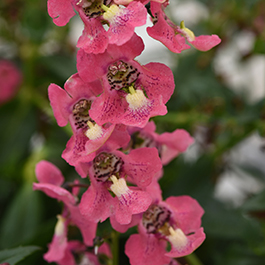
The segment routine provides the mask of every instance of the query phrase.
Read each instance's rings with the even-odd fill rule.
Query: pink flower
[[[51,84],[48,89],[48,93],[51,105],[56,119],[59,126],[66,126],[69,121],[73,131],[73,135],[67,144],[66,148],[61,156],[70,164],[75,166],[81,158],[94,152],[107,141],[116,126],[109,123],[101,126],[99,126],[90,116],[90,108],[92,103],[95,99],[97,94],[101,93],[102,89],[100,81],[94,81],[90,83],[86,83],[81,80],[77,73],[69,78],[65,84],[65,90],[54,84]]]
[[[79,50],[77,57],[77,66],[80,77],[86,82],[90,82],[96,79],[101,79],[104,86],[104,91],[100,96],[96,98],[91,107],[90,115],[100,126],[108,121],[114,124],[119,123],[132,126],[144,127],[150,117],[158,115],[163,115],[167,112],[165,104],[168,101],[174,90],[174,79],[171,70],[165,65],[158,63],[152,63],[142,66],[133,59],[141,53],[144,47],[143,43],[140,37],[135,35],[125,44],[120,46],[114,45],[109,45],[107,50],[102,54],[86,54],[83,50]]]
[[[143,212],[147,209],[151,202],[151,198],[149,194],[134,187],[128,187],[126,181],[136,184],[139,188],[144,188],[148,186],[157,172],[160,171],[162,166],[156,148],[142,148],[141,149],[133,150],[130,154],[126,155],[119,151],[106,152],[101,150],[98,151],[96,156],[92,162],[80,164],[79,170],[90,177],[91,185],[81,198],[80,209],[81,213],[87,218],[96,222],[103,221],[114,214],[117,222],[123,224],[130,224],[133,215]],[[114,199],[111,195],[109,191],[115,194]]]
[[[113,4],[111,0],[96,0],[92,2],[81,0],[80,1],[76,0],[48,0],[48,14],[52,17],[55,24],[59,26],[63,26],[67,24],[71,17],[75,15],[74,9],[78,12],[84,23],[84,30],[82,36],[79,38],[77,46],[89,53],[102,53],[107,47],[108,43],[113,44],[122,45],[130,39],[134,33],[134,28],[145,24],[147,15],[147,11],[142,3],[134,1],[130,3],[124,8],[122,8],[115,4]],[[107,31],[104,29],[103,24],[108,27]]]
[[[33,183],[33,190],[40,190],[47,194],[49,197],[54,198],[63,202],[64,204],[64,209],[62,215],[58,219],[58,227],[55,231],[55,234],[52,242],[51,247],[47,255],[47,260],[54,261],[56,257],[57,249],[60,249],[62,253],[67,245],[66,242],[67,228],[68,224],[73,224],[77,226],[80,230],[82,234],[85,245],[93,245],[93,240],[95,236],[97,224],[96,223],[87,221],[80,213],[78,206],[77,198],[71,193],[67,190],[61,187],[62,183],[64,182],[64,178],[62,174],[58,168],[51,163],[47,161],[42,161],[37,164],[36,169],[36,176],[40,183]]]
[[[143,214],[142,221],[139,225],[139,234],[131,235],[126,244],[125,249],[125,253],[130,259],[130,263],[133,265],[144,265],[148,264],[159,265],[168,264],[170,260],[169,257],[172,258],[180,257],[188,255],[201,245],[205,238],[205,235],[201,227],[201,218],[203,214],[203,210],[197,201],[188,196],[179,196],[177,197],[170,197],[164,202],[158,200],[151,205],[147,211]],[[167,252],[166,247],[168,241],[171,246],[171,250]]]
[[[95,178],[99,182],[104,182],[108,180],[113,175],[117,175],[120,177],[124,177],[127,181],[136,185],[140,188],[145,188],[151,184],[152,180],[157,173],[161,171],[162,165],[156,148],[140,148],[132,151],[128,154],[112,149],[107,146],[104,146],[95,152],[93,159],[87,159],[87,161],[83,160],[76,169],[79,174],[83,177],[91,176],[89,178]]]
[[[221,41],[221,39],[216,35],[201,35],[197,37],[194,34],[191,30],[185,27],[184,22],[183,20],[180,25],[180,27],[178,27],[177,26],[176,31],[183,35],[187,41],[191,44],[197,49],[201,51],[207,51],[219,44]]]
[[[155,147],[158,149],[161,160],[163,165],[167,164],[179,154],[185,152],[189,146],[193,143],[193,139],[188,132],[182,129],[177,129],[171,133],[165,132],[160,135],[155,132],[156,128],[155,123],[151,120],[144,128],[140,128],[134,127],[129,128],[129,132],[131,135],[131,141],[128,146],[133,149],[141,147]]]
[[[22,80],[22,75],[20,71],[18,69],[12,62],[5,60],[1,60],[0,63],[0,104],[2,104],[10,100],[14,97],[18,90]]]
[[[151,199],[150,195],[146,192],[140,190],[133,187],[128,187],[124,178],[118,178],[114,175],[110,177],[111,181],[101,183],[91,178],[91,185],[88,189],[83,195],[81,199],[80,206],[80,211],[84,217],[88,220],[95,222],[102,222],[114,214],[117,222],[121,224],[130,224],[133,215],[143,212],[148,208],[151,203]],[[109,191],[111,191],[115,196],[113,198]]]
[[[206,36],[202,35],[198,37],[195,37],[194,33],[190,30],[185,27],[183,21],[180,27],[175,25],[165,14],[163,11],[168,4],[168,0],[167,2],[161,3],[151,2],[151,11],[153,15],[152,21],[154,25],[152,27],[148,27],[147,31],[150,36],[160,41],[169,49],[173,52],[178,53],[182,51],[190,48],[190,46],[185,43],[185,39],[190,43],[197,49],[203,51],[207,51],[217,45],[221,42],[220,38],[216,35]]]

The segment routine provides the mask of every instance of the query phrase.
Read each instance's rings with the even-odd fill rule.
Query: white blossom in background
[[[226,84],[230,87],[237,93],[245,95],[249,102],[249,103],[253,103],[259,100],[265,96],[265,55],[258,55],[252,56],[246,60],[242,61],[242,56],[248,54],[252,50],[255,41],[255,37],[253,33],[249,31],[243,31],[233,37],[231,41],[224,46],[219,49],[216,57],[214,61],[214,66],[216,73],[224,77]]]
[[[240,206],[244,202],[248,195],[257,193],[263,190],[264,186],[262,182],[257,179],[259,178],[254,178],[236,166],[239,165],[250,166],[256,168],[265,174],[265,152],[263,151],[263,147],[265,144],[265,139],[261,137],[256,133],[255,133],[243,141],[237,146],[232,150],[229,153],[226,158],[227,162],[232,165],[232,168],[224,172],[220,177],[218,182],[216,186],[215,195],[216,198],[222,201],[231,203],[235,206]]]
[[[186,25],[190,27],[195,25],[202,20],[206,19],[209,17],[209,13],[208,9],[203,3],[196,1],[191,0],[187,1],[183,1],[176,0],[169,2],[172,6],[170,16],[173,20],[179,24],[182,20],[184,20]]]

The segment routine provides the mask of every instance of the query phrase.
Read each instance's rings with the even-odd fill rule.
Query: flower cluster
[[[172,51],[178,53],[191,47],[185,41],[202,51],[209,50],[221,41],[217,35],[195,37],[194,33],[185,26],[183,21],[179,27],[167,17],[164,11],[169,4],[169,0],[48,0],[48,12],[57,26],[64,26],[77,12],[84,23],[84,30],[78,41],[77,66],[78,72],[70,77],[62,88],[55,84],[51,84],[48,89],[48,95],[58,126],[65,126],[70,123],[73,133],[61,155],[77,172],[82,178],[90,178],[90,184],[84,193],[80,194],[78,180],[67,186],[63,184],[64,178],[57,167],[46,161],[39,162],[36,168],[36,173],[39,183],[34,183],[34,189],[43,191],[49,196],[63,202],[63,211],[59,216],[54,235],[48,251],[44,256],[45,260],[62,264],[99,264],[99,254],[111,259],[111,253],[106,243],[100,246],[96,241],[97,224],[109,218],[112,228],[122,233],[132,226],[138,226],[139,234],[130,235],[125,247],[125,252],[132,265],[153,265],[178,264],[174,258],[185,256],[193,252],[206,238],[200,223],[204,211],[197,201],[188,196],[170,197],[163,201],[158,181],[163,175],[163,167],[180,153],[184,152],[193,142],[193,138],[182,128],[170,133],[157,134],[154,122],[149,118],[167,113],[166,103],[174,92],[175,87],[173,75],[169,67],[163,64],[154,62],[142,65],[134,59],[144,51],[144,41],[134,33],[135,27],[145,24],[148,12],[154,25],[146,30],[150,36],[160,41]],[[76,226],[82,234],[83,242],[72,240],[68,234],[69,226]],[[88,247],[96,247],[98,255],[91,253]]]

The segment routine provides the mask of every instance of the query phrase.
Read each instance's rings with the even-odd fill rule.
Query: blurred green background
[[[265,87],[265,0],[224,0],[176,1],[172,0],[174,8],[169,12],[175,20],[175,10],[185,9],[186,2],[203,7],[202,17],[185,25],[192,29],[196,35],[205,34],[218,34],[222,40],[221,44],[208,52],[203,53],[192,49],[181,54],[169,54],[176,85],[176,91],[167,105],[169,112],[166,116],[153,118],[157,125],[157,132],[172,131],[178,128],[185,128],[197,141],[186,154],[182,154],[165,167],[165,175],[160,181],[164,198],[174,195],[190,195],[199,201],[205,211],[202,222],[207,238],[191,260],[180,259],[180,264],[199,265],[264,265],[265,257],[265,155],[265,107],[264,103]],[[0,250],[15,248],[19,246],[39,246],[40,249],[17,264],[47,264],[41,256],[47,251],[47,244],[51,241],[57,216],[61,211],[61,204],[41,193],[32,191],[32,183],[36,180],[34,170],[36,163],[42,159],[49,160],[61,169],[67,181],[77,178],[77,173],[60,157],[71,134],[69,128],[60,128],[55,121],[47,96],[47,88],[51,82],[62,86],[69,76],[76,72],[76,47],[69,37],[73,32],[72,26],[56,27],[47,13],[46,1],[30,0],[2,0],[0,4],[0,59],[10,59],[23,73],[23,81],[17,94],[12,100],[0,105]],[[132,229],[124,235],[120,235],[120,264],[128,265],[128,260],[123,252],[124,244],[129,234],[136,231]],[[101,224],[103,230],[108,228]],[[194,19],[193,14],[188,14]]]

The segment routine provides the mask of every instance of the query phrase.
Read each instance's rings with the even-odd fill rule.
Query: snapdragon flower
[[[91,107],[90,112],[91,117],[100,125],[110,121],[112,124],[121,123],[130,126],[144,127],[150,118],[157,115],[165,115],[167,111],[165,104],[168,101],[174,90],[174,77],[169,67],[159,63],[151,63],[141,66],[134,58],[140,54],[144,48],[143,40],[135,34],[128,42],[121,46],[113,45],[109,45],[107,50],[102,54],[88,54],[81,49],[77,52],[77,67],[80,77],[86,82],[91,82],[98,79],[102,81],[104,89],[103,93],[95,99]]]
[[[183,20],[180,26],[176,26],[166,15],[163,10],[170,4],[168,0],[163,3],[151,2],[151,9],[153,26],[147,28],[148,34],[155,39],[163,43],[167,48],[173,52],[178,53],[182,51],[190,48],[190,46],[186,44],[185,39],[193,46],[197,49],[201,51],[207,51],[219,44],[221,40],[218,36],[214,34],[210,36],[208,35],[203,35],[196,37],[193,32],[189,29],[185,27]]]
[[[134,28],[145,24],[146,22],[147,12],[143,4],[134,0],[125,7],[122,7],[109,0],[48,0],[48,14],[52,17],[55,24],[59,26],[63,26],[67,24],[71,17],[75,15],[74,9],[78,12],[84,24],[84,30],[78,41],[77,46],[89,53],[102,53],[107,48],[108,44],[113,44],[122,45],[130,39],[134,33]],[[104,29],[103,25],[107,26]]]
[[[139,234],[134,234],[130,236],[125,246],[125,254],[129,257],[131,265],[160,265],[169,264],[171,258],[183,257],[190,254],[201,245],[205,238],[205,235],[201,226],[201,218],[203,214],[203,210],[197,201],[188,196],[183,196],[173,197],[173,196],[166,199],[166,201],[157,200],[153,202],[149,208],[142,216],[142,222],[138,225]],[[171,244],[171,249],[167,252],[167,242]]]
[[[66,148],[63,152],[62,157],[70,164],[75,166],[82,157],[87,156],[95,151],[105,143],[115,129],[120,132],[120,136],[124,135],[124,137],[116,138],[117,142],[124,140],[126,142],[129,140],[127,136],[128,133],[117,125],[116,129],[114,124],[107,123],[101,126],[96,123],[92,118],[91,120],[90,110],[92,102],[96,99],[96,95],[102,92],[102,87],[100,81],[95,81],[90,83],[86,83],[81,80],[78,74],[75,74],[67,80],[63,89],[55,84],[51,84],[48,89],[48,93],[53,112],[59,126],[66,126],[69,121],[73,131],[73,135],[67,144]]]
[[[85,161],[85,159],[75,168],[82,178],[89,176],[91,178],[95,178],[99,182],[104,182],[108,180],[112,175],[117,175],[120,177],[125,177],[127,181],[141,188],[147,187],[152,181],[152,180],[161,169],[162,165],[161,161],[158,155],[158,152],[156,148],[141,148],[131,151],[128,155],[118,150],[109,148],[108,143],[106,143],[103,147],[99,149],[95,152],[93,157],[89,156]]]
[[[125,224],[130,223],[133,215],[143,212],[147,209],[151,202],[151,196],[146,192],[139,189],[140,188],[144,189],[146,187],[151,184],[152,180],[157,172],[161,170],[162,165],[155,148],[140,148],[126,155],[119,151],[105,152],[99,149],[96,156],[92,162],[79,164],[83,166],[78,169],[90,176],[91,185],[81,198],[80,209],[81,213],[88,219],[96,222],[103,221],[110,216],[114,215],[118,223]],[[137,187],[128,186],[126,181],[136,184]],[[112,194],[116,195],[113,197],[110,195]]]

